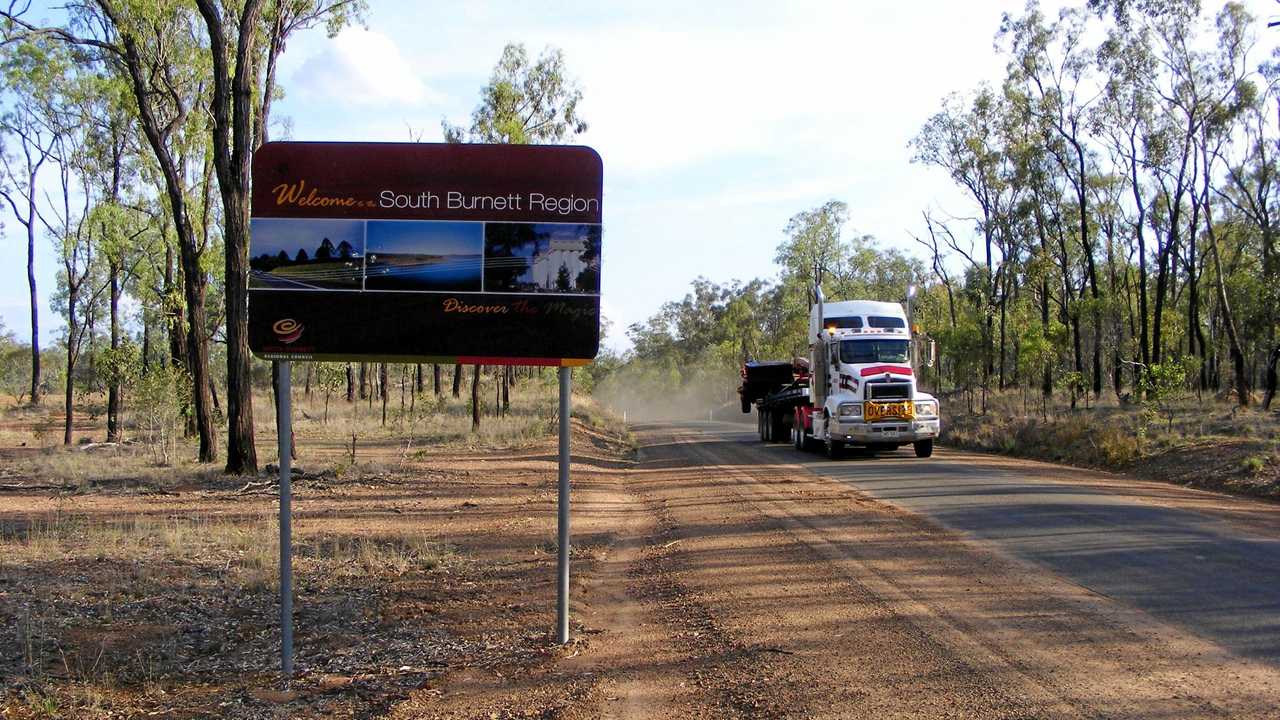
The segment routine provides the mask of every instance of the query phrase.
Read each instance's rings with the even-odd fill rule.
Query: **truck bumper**
[[[937,437],[940,430],[940,420],[936,418],[931,419],[895,420],[871,423],[856,422],[848,423],[835,423],[831,429],[834,439],[853,444],[886,443],[898,443],[903,444]]]

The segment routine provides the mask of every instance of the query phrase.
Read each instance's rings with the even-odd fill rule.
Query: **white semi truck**
[[[859,446],[873,451],[892,450],[911,443],[917,457],[930,457],[941,426],[938,400],[918,387],[912,357],[912,331],[900,304],[863,300],[826,303],[819,290],[810,314],[807,361],[745,363],[740,391],[744,413],[755,406],[762,441],[790,440],[798,450],[823,447],[830,458],[840,458],[848,447]]]

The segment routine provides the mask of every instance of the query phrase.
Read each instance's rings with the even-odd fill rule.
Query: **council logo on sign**
[[[273,324],[272,329],[279,341],[285,344],[290,344],[298,340],[304,331],[304,326],[295,320],[290,318],[286,318],[277,321]]]

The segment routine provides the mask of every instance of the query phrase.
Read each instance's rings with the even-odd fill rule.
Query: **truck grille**
[[[866,384],[867,395],[867,399],[874,400],[905,400],[910,398],[911,394],[911,383],[891,383],[880,382]]]

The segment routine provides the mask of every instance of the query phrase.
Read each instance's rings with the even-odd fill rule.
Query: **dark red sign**
[[[589,362],[598,352],[603,168],[599,156],[587,147],[441,144],[325,143],[268,143],[255,154],[250,253],[250,346],[256,354],[270,359],[373,360],[579,365]]]

